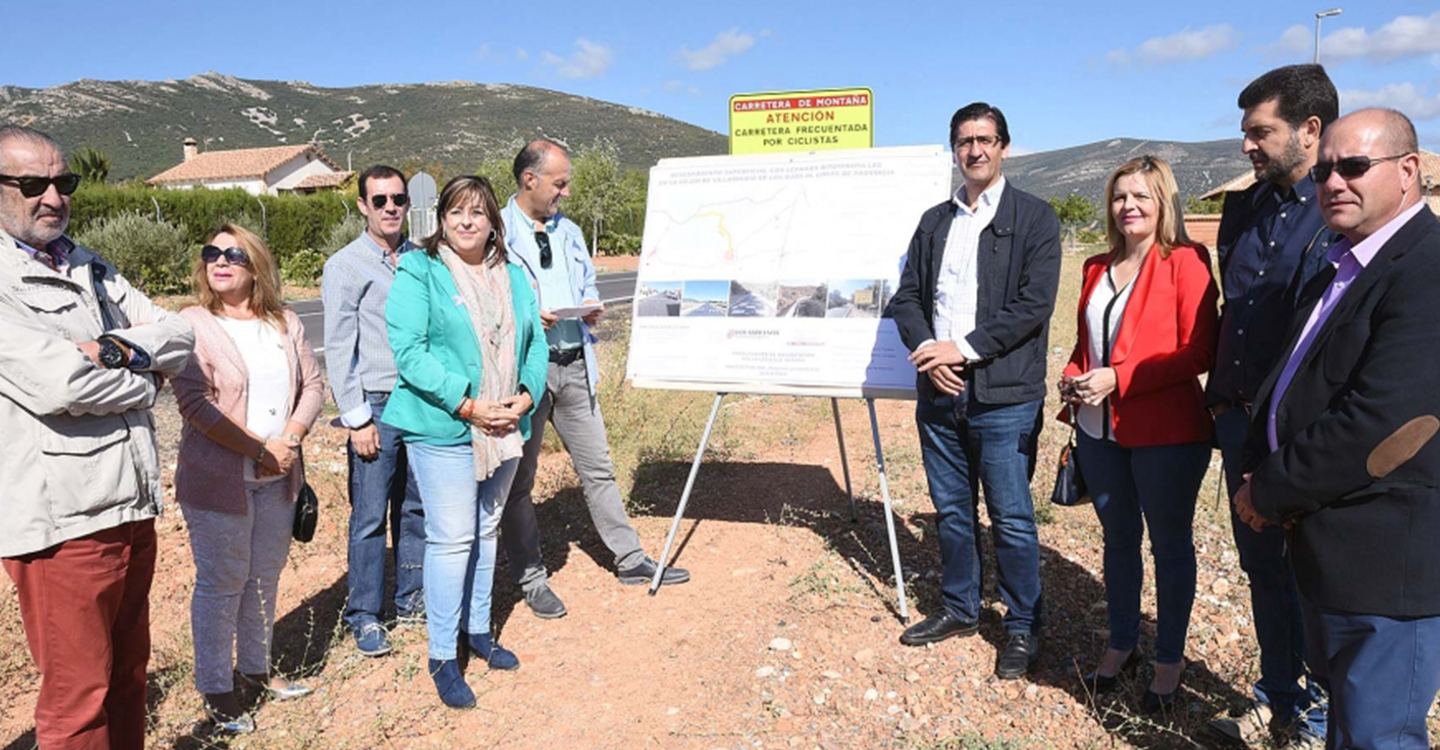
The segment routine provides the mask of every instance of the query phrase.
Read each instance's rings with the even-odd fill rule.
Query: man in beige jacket
[[[165,376],[180,373],[193,348],[193,332],[183,319],[152,304],[107,262],[65,237],[77,177],[68,172],[63,152],[52,138],[26,127],[0,126],[0,431],[7,437],[0,446],[0,562],[15,583],[28,644],[42,678],[35,715],[37,744],[43,748],[143,748],[146,725],[146,674],[149,652],[148,595],[157,552],[153,520],[160,506],[160,466],[150,410]]]

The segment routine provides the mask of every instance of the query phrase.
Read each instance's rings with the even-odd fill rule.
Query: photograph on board
[[[882,296],[884,281],[879,279],[833,280],[829,285],[828,300],[826,318],[857,318],[874,319],[880,317]]]
[[[680,315],[684,317],[725,317],[728,311],[730,292],[730,282],[726,280],[699,280],[697,281],[685,281],[683,285],[683,294]]]
[[[750,282],[732,281],[730,285],[729,317],[757,317],[770,318],[776,316],[778,283],[774,282]]]
[[[634,302],[637,317],[676,317],[680,315],[682,292],[682,281],[645,281],[638,285]]]
[[[777,303],[778,317],[823,318],[826,314],[826,302],[827,286],[824,282],[806,281],[781,281],[778,286]]]

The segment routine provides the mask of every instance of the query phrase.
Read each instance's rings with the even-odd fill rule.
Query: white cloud
[[[702,90],[698,87],[693,85],[686,88],[686,92],[693,96],[698,96],[702,94]]]
[[[683,88],[682,82],[678,80],[666,80],[662,86],[662,90],[668,93],[673,93],[681,91]]]
[[[1321,44],[1322,60],[1340,61],[1360,57],[1382,62],[1404,58],[1426,56],[1440,51],[1440,10],[1428,16],[1399,16],[1372,33],[1358,27],[1340,29],[1323,37]]]
[[[552,67],[559,76],[566,78],[594,78],[603,75],[614,61],[614,53],[609,47],[579,37],[576,41],[576,50],[568,57],[564,58],[549,52],[543,53],[542,60]]]
[[[490,56],[492,52],[491,44],[486,43],[480,45],[477,49],[475,55],[476,59],[482,61],[487,60]]]
[[[1430,56],[1433,63],[1440,57],[1440,11],[1427,16],[1398,16],[1372,33],[1361,27],[1344,27],[1323,35],[1320,46],[1322,63],[1337,63],[1364,57],[1376,62],[1386,62],[1406,58]],[[1297,24],[1287,29],[1276,44],[1263,48],[1267,52],[1290,55],[1312,51],[1314,42],[1313,27]]]
[[[1313,48],[1313,29],[1302,24],[1297,24],[1285,29],[1277,43],[1260,48],[1262,52],[1268,53],[1269,57],[1291,57],[1310,52]]]
[[[515,56],[518,61],[526,61],[529,57],[529,53],[526,49],[522,48],[517,48]]]
[[[1124,65],[1132,60],[1147,64],[1162,64],[1203,59],[1235,46],[1239,38],[1239,32],[1227,23],[1205,27],[1195,32],[1188,28],[1172,35],[1152,38],[1144,42],[1133,50],[1118,49],[1110,51],[1105,58],[1108,63]]]
[[[742,33],[736,27],[726,31],[720,32],[710,44],[698,50],[691,50],[683,46],[679,50],[678,54],[685,66],[692,71],[702,71],[711,69],[723,64],[731,57],[743,53],[755,44],[756,38],[748,33]]]
[[[1440,96],[1430,96],[1422,92],[1412,83],[1389,84],[1377,90],[1345,90],[1339,92],[1340,100],[1346,112],[1369,107],[1385,107],[1399,110],[1415,120],[1428,120],[1440,117]]]

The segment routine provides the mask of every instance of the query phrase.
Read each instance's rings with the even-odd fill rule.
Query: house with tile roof
[[[1440,153],[1420,150],[1421,173],[1419,182],[1427,203],[1432,211],[1440,216]],[[1254,171],[1248,171],[1200,196],[1203,201],[1222,197],[1227,193],[1243,191],[1255,183]]]
[[[342,169],[313,144],[199,152],[196,140],[187,136],[183,143],[183,162],[147,180],[152,186],[174,189],[191,189],[197,187],[212,189],[241,188],[254,195],[274,195],[284,192],[309,193],[321,190],[341,188],[353,178],[353,172]]]

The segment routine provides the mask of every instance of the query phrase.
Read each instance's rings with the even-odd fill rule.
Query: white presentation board
[[[952,166],[948,153],[938,146],[666,159],[651,170],[626,376],[638,387],[832,396],[914,397],[915,373],[893,322],[879,316],[897,285],[908,244],[923,211],[949,197]]]

